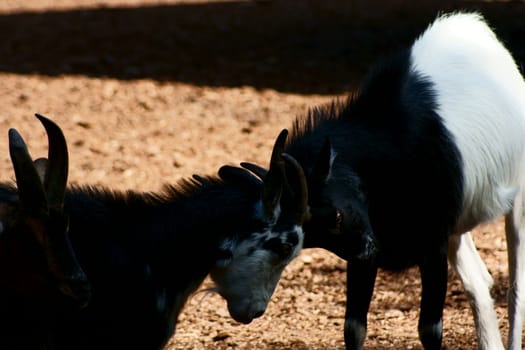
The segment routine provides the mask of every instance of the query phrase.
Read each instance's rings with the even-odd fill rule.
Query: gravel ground
[[[254,1],[98,0],[2,0],[0,7],[0,135],[5,135],[0,144],[0,169],[6,181],[13,177],[7,150],[7,129],[15,126],[25,138],[34,156],[44,155],[47,148],[45,133],[32,114],[41,113],[59,122],[70,144],[70,182],[108,185],[116,189],[154,190],[194,173],[212,174],[223,164],[236,164],[246,160],[266,165],[274,139],[280,130],[309,108],[351,92],[373,62],[413,40],[435,15],[394,14],[387,19],[365,20],[352,17],[351,1]],[[176,334],[166,349],[263,349],[267,350],[344,349],[343,332],[345,297],[345,263],[327,251],[313,249],[305,251],[287,268],[265,315],[248,325],[240,325],[229,317],[225,302],[218,295],[199,292],[192,297],[181,315]],[[366,349],[421,349],[416,331],[420,291],[418,270],[413,269],[397,274],[380,272],[370,311]],[[508,283],[502,219],[474,231],[475,241],[495,280],[494,295],[503,335],[507,332],[505,297]],[[461,2],[462,7],[481,9],[521,63],[525,62],[525,4],[521,2]],[[449,349],[477,349],[471,312],[462,288],[455,275],[451,272],[444,316],[444,348]],[[207,279],[201,289],[211,286]]]

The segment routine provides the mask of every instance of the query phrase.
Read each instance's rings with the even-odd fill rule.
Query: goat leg
[[[347,304],[346,309],[344,331],[345,344],[347,350],[359,350],[363,348],[366,335],[367,319],[367,315],[374,287],[375,280],[377,275],[377,266],[373,260],[354,259],[349,261],[347,269]]]
[[[444,241],[436,250],[435,246],[423,259],[419,265],[422,283],[422,291],[419,322],[418,326],[419,336],[425,350],[438,350],[441,348],[442,336],[442,319],[447,287],[448,270],[447,257],[447,241]]]

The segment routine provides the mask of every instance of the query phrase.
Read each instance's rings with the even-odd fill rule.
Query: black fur
[[[209,272],[217,258],[223,255],[220,244],[224,238],[241,238],[246,234],[263,230],[264,223],[254,218],[254,204],[260,197],[260,187],[246,182],[227,182],[214,178],[206,178],[205,182],[188,180],[167,188],[161,193],[118,192],[92,187],[73,187],[66,192],[65,210],[70,222],[70,237],[79,261],[92,285],[93,294],[89,305],[81,310],[66,307],[33,310],[26,300],[17,296],[0,299],[0,347],[8,349],[39,349],[45,346],[55,349],[161,349],[173,334],[178,316],[188,296],[195,291]],[[13,195],[13,188],[0,188],[4,198]]]
[[[337,102],[313,110],[304,118],[297,118],[286,151],[297,159],[304,168],[308,179],[324,141],[328,138],[336,155],[328,182],[321,187],[309,187],[310,205],[314,211],[327,210],[331,208],[353,208],[345,213],[346,224],[355,229],[363,226],[357,222],[361,216],[368,216],[372,235],[377,246],[377,258],[380,266],[389,269],[402,269],[416,264],[424,258],[427,249],[433,249],[438,241],[443,243],[456,222],[461,209],[463,181],[460,156],[451,136],[444,126],[437,112],[431,82],[409,71],[410,60],[408,52],[404,52],[379,68],[369,77],[358,94],[344,102]],[[305,243],[308,248],[309,236],[319,234],[307,229]]]
[[[304,169],[308,184],[311,220],[304,225],[305,233],[304,247],[323,247],[349,261],[347,275],[347,305],[345,319],[345,338],[347,349],[362,349],[366,327],[366,318],[378,268],[397,270],[416,265],[420,268],[423,288],[419,324],[420,337],[425,349],[438,349],[441,345],[442,314],[447,284],[447,242],[462,210],[463,188],[462,160],[454,141],[437,112],[435,92],[432,82],[410,70],[410,51],[405,51],[384,64],[371,74],[357,94],[344,102],[335,102],[327,106],[314,109],[305,117],[295,122],[286,152],[298,160]],[[331,146],[336,155],[331,166],[327,145]]]

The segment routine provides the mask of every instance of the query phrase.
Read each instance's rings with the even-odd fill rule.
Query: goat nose
[[[261,317],[264,313],[264,310],[258,310],[260,311],[256,311],[253,316],[253,318],[257,318]]]

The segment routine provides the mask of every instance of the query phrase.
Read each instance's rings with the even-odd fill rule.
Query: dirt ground
[[[47,143],[43,129],[32,114],[40,113],[52,118],[63,128],[70,146],[70,182],[108,185],[116,189],[158,190],[163,183],[173,183],[194,173],[212,174],[223,164],[236,164],[246,160],[266,165],[274,138],[282,128],[289,127],[294,118],[312,107],[352,91],[372,63],[410,42],[437,13],[391,13],[388,18],[364,20],[353,15],[351,1],[279,0],[270,1],[82,0],[1,0],[0,5],[0,120],[0,169],[3,181],[11,179],[13,174],[7,151],[7,129],[15,126],[24,136],[34,156],[45,156]],[[265,315],[248,325],[240,325],[230,318],[224,301],[215,294],[198,293],[189,300],[168,349],[264,349],[269,350],[344,349],[343,332],[345,297],[345,263],[328,252],[315,249],[305,251],[287,268]],[[366,349],[421,349],[416,331],[420,290],[418,271],[414,269],[399,274],[380,273],[370,311]],[[470,8],[482,11],[522,65],[525,61],[525,2],[474,2],[470,1],[440,9]],[[495,280],[494,295],[503,336],[507,333],[506,307],[507,275],[505,242],[501,218],[496,223],[478,228],[474,234],[475,241]],[[477,349],[471,312],[462,288],[455,275],[451,272],[444,316],[444,348],[449,349]],[[211,286],[208,279],[202,288]]]

